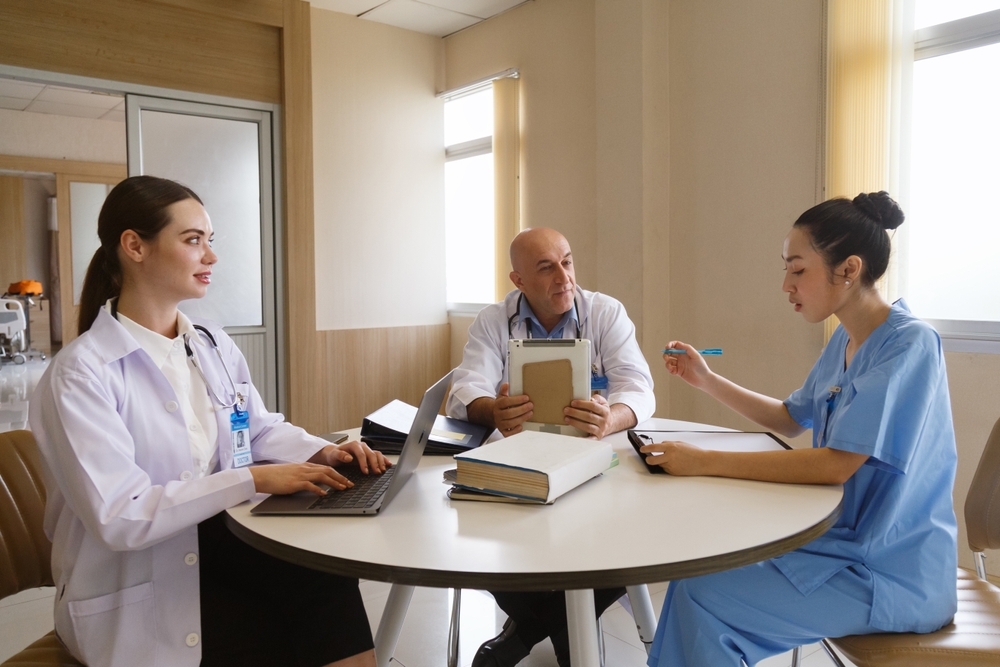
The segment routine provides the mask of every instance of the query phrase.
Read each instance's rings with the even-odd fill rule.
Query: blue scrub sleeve
[[[894,349],[881,356],[881,361],[866,372],[855,378],[836,406],[831,416],[826,446],[837,449],[869,455],[869,464],[893,473],[906,473],[924,429],[935,426],[927,422],[937,413],[932,408],[946,380],[943,355],[936,335],[928,329],[886,340]]]

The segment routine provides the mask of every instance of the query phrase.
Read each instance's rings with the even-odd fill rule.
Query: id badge
[[[247,466],[253,462],[250,445],[249,412],[239,410],[238,407],[234,407],[230,417],[231,427],[231,439],[233,458],[233,467],[236,468]]]

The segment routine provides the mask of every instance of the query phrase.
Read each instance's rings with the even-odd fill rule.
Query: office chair
[[[0,599],[28,589],[53,585],[50,563],[51,546],[42,529],[45,501],[45,492],[41,476],[41,464],[33,435],[29,430],[0,432]],[[3,663],[0,667],[83,667],[63,646],[53,631],[49,633]]]
[[[648,655],[656,627],[656,619],[647,586],[642,584],[634,586],[626,586],[626,593],[639,636]],[[448,639],[448,648],[447,667],[457,667],[459,658],[459,640],[461,600],[461,589],[453,589],[453,600]],[[604,663],[605,650],[601,619],[597,618],[600,660],[602,667]]]
[[[979,463],[964,507],[969,545],[975,556],[976,575],[960,568],[957,573],[958,609],[952,623],[930,634],[888,633],[850,636],[822,641],[823,647],[838,667],[844,666],[832,649],[831,644],[858,667],[920,667],[924,665],[972,666],[973,665],[1000,665],[1000,589],[986,580],[984,549],[1000,549],[1000,419],[992,430]],[[793,653],[793,667],[798,667],[798,648]]]

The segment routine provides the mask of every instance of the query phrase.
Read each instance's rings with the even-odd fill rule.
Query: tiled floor
[[[418,588],[413,596],[393,661],[401,667],[442,667],[446,664],[448,623],[450,618],[451,592],[445,589]],[[52,629],[52,587],[25,592],[0,601],[0,663]],[[487,592],[465,590],[462,599],[462,617],[460,641],[460,665],[467,667],[480,643],[494,636],[503,624],[505,617]],[[607,667],[644,667],[645,654],[629,614],[622,606],[616,603],[603,616],[603,622]],[[389,590],[389,584],[367,581],[360,584],[373,631],[377,627]],[[547,640],[535,647],[530,656],[521,663],[522,667],[558,667],[550,644]],[[817,643],[803,648],[802,667],[831,667],[831,663]],[[666,584],[651,584],[649,588],[654,606],[658,613],[665,594]],[[789,653],[774,657],[760,663],[760,667],[789,667],[791,658]]]
[[[33,359],[24,364],[4,363],[0,366],[0,431],[14,430],[27,428],[28,400],[31,394],[48,365],[48,361],[42,361],[38,359]]]

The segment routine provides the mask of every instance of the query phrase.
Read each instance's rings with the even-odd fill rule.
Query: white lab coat
[[[591,361],[598,374],[608,376],[608,404],[623,403],[631,409],[640,423],[652,416],[655,409],[652,376],[635,338],[635,328],[621,303],[610,296],[584,290],[577,286],[576,291],[581,337],[591,341]],[[519,290],[508,293],[503,302],[490,305],[482,310],[470,327],[461,365],[454,371],[451,391],[446,406],[447,415],[467,420],[467,405],[481,397],[496,397],[501,384],[508,382],[507,347],[509,338],[527,338],[526,325],[516,315]],[[563,333],[564,338],[576,336],[576,327],[568,323]]]
[[[198,666],[201,660],[198,523],[255,495],[253,479],[247,468],[232,469],[230,409],[218,410],[219,472],[195,479],[184,419],[171,385],[142,348],[104,308],[91,328],[54,357],[30,401],[30,422],[41,453],[47,497],[44,530],[53,543],[52,567],[55,584],[55,629],[72,654],[91,667]],[[250,432],[254,461],[297,462],[308,459],[327,443],[284,421],[281,415],[268,412],[252,383],[244,356],[220,327],[202,323],[213,333],[235,382],[249,384]],[[232,393],[215,351],[209,345],[195,347],[209,384],[222,397]]]

